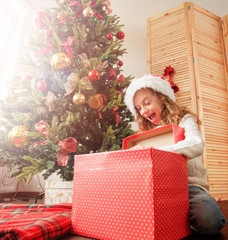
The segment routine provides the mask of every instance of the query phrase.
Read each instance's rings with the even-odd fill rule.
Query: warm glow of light
[[[11,77],[15,74],[16,64],[20,47],[22,43],[22,34],[25,27],[25,20],[29,13],[25,6],[23,6],[23,1],[5,1],[0,4],[0,30],[1,34],[0,39],[0,45],[1,49],[0,54],[0,58],[1,62],[0,67],[0,97],[2,97],[5,91],[5,86],[3,87]]]

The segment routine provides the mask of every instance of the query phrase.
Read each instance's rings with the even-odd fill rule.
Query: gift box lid
[[[62,188],[67,189],[72,189],[73,187],[73,181],[45,181],[45,189],[64,189]]]
[[[128,149],[138,144],[139,144],[145,147],[151,147],[156,148],[160,147],[174,144],[180,141],[185,139],[184,130],[184,128],[171,124],[170,124],[143,132],[133,135],[123,139],[123,149]]]

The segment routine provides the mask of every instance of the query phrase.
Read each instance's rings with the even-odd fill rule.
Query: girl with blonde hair
[[[225,218],[221,211],[219,206],[214,198],[209,195],[209,185],[207,182],[207,171],[202,162],[202,157],[205,145],[204,141],[199,131],[198,126],[199,121],[194,114],[193,114],[186,108],[179,106],[176,102],[173,90],[168,82],[163,77],[155,75],[145,75],[145,76],[132,80],[126,92],[125,99],[126,105],[135,117],[139,127],[140,131],[145,131],[165,125],[172,124],[182,127],[185,131],[185,139],[175,144],[158,148],[161,150],[182,154],[187,159],[188,177],[189,203],[190,209],[190,219],[191,229],[195,232],[208,235],[216,235],[227,223]],[[139,145],[134,148],[140,148],[144,146]]]

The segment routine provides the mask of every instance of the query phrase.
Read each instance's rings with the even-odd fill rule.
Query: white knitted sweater
[[[202,155],[204,151],[204,148],[205,144],[200,133],[196,122],[194,117],[190,114],[186,114],[183,118],[179,125],[179,126],[184,128],[185,130],[185,139],[173,145],[161,147],[159,149],[167,151],[172,152],[178,153],[183,155],[187,158],[188,180],[189,185],[198,186],[202,188],[207,191],[209,190],[209,185],[207,182],[207,171],[204,166],[202,162]]]

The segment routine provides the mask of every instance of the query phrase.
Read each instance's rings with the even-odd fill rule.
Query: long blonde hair
[[[195,117],[197,122],[199,122],[199,121],[195,114],[194,114],[185,107],[180,106],[175,102],[173,102],[170,98],[166,96],[161,93],[157,92],[150,88],[148,89],[151,89],[152,93],[156,95],[161,102],[163,106],[160,125],[166,125],[170,124],[179,125],[179,124],[183,117],[187,114],[191,114]],[[148,120],[141,116],[141,115],[137,109],[136,110],[136,120],[138,124],[140,132],[141,131],[146,131],[154,128],[158,126],[154,124]]]

